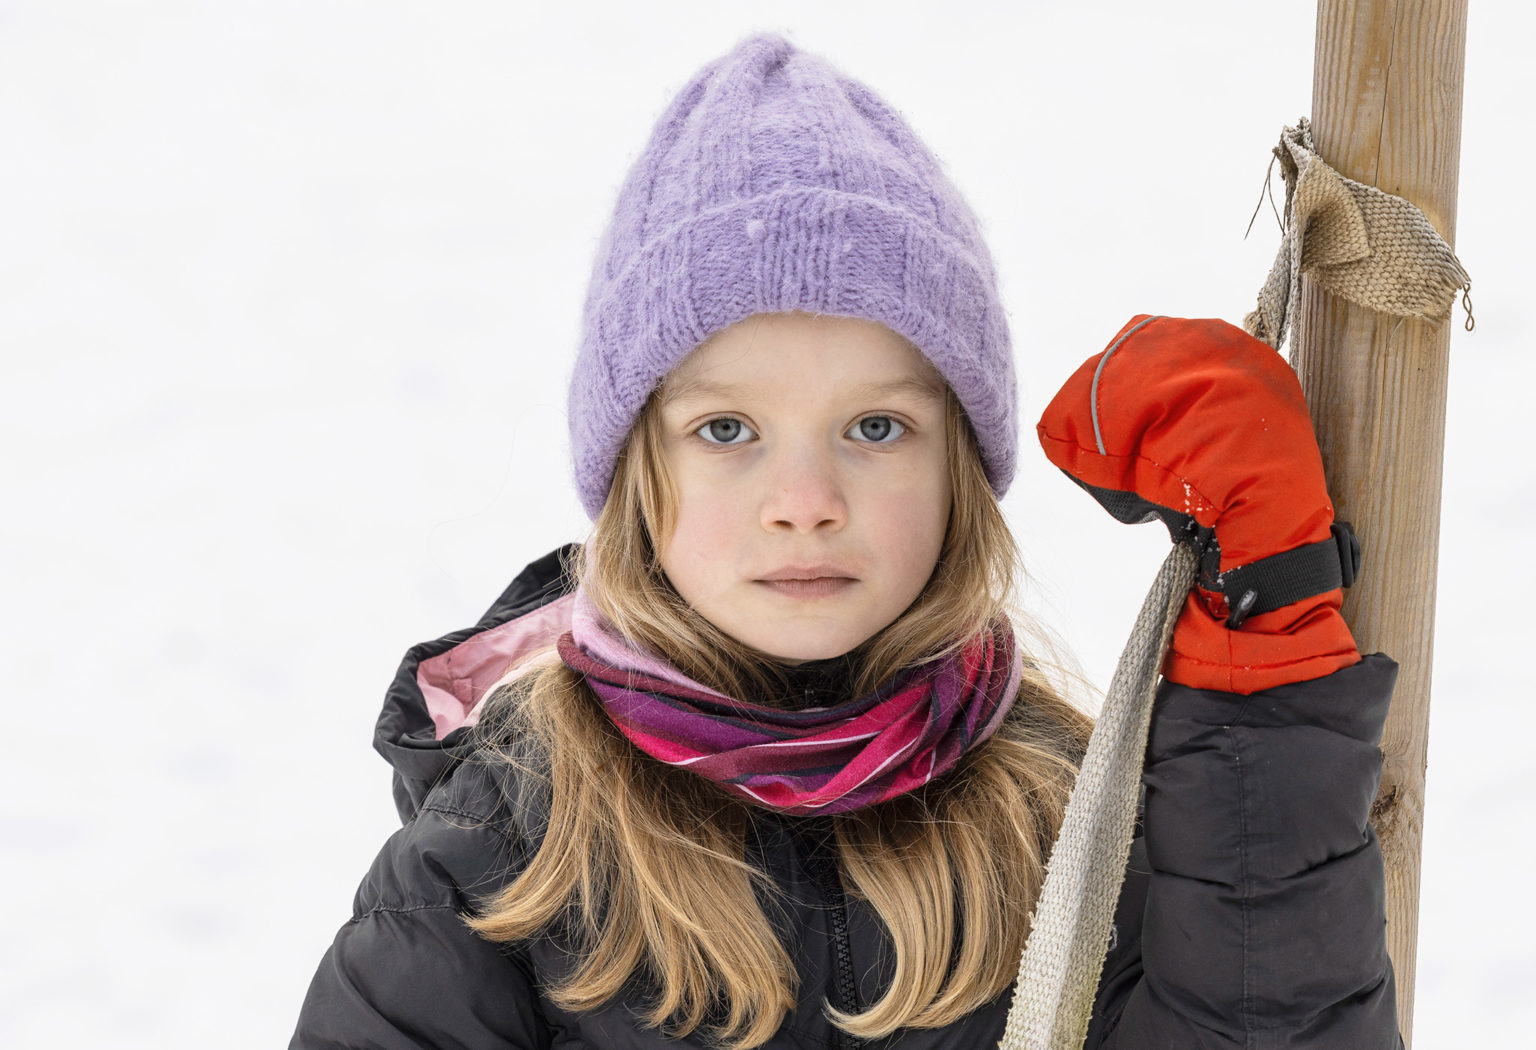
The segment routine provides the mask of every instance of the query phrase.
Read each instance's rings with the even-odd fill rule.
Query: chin
[[[818,638],[789,640],[777,639],[765,639],[760,642],[746,640],[748,644],[777,660],[795,663],[801,663],[835,658],[844,655],[857,647],[859,641],[840,641],[823,636]]]

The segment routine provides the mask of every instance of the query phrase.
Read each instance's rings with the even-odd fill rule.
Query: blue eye
[[[900,422],[885,416],[871,416],[858,421],[849,432],[849,436],[859,440],[875,443],[888,443],[895,440],[904,434],[906,429]]]
[[[722,445],[741,444],[755,436],[751,430],[739,420],[731,418],[720,418],[707,422],[695,432],[708,443]]]

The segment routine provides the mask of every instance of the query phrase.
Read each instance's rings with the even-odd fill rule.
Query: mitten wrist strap
[[[1333,522],[1329,538],[1214,574],[1202,569],[1198,583],[1199,588],[1224,594],[1230,611],[1225,625],[1230,629],[1238,629],[1248,616],[1271,611],[1314,596],[1351,585],[1359,571],[1361,560],[1360,543],[1348,522]]]
[[[1361,565],[1360,543],[1348,522],[1332,522],[1329,538],[1275,554],[1241,566],[1220,571],[1221,551],[1214,528],[1200,526],[1195,517],[1149,501],[1138,493],[1094,486],[1064,470],[1068,477],[1094,497],[1116,519],[1127,524],[1161,519],[1175,542],[1190,542],[1199,553],[1200,565],[1197,584],[1200,589],[1225,595],[1229,610],[1226,627],[1236,630],[1248,616],[1278,609],[1308,598],[1352,585]]]

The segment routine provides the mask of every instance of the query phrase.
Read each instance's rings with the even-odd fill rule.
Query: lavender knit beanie
[[[908,339],[930,360],[956,393],[977,435],[987,476],[996,495],[1003,495],[1015,471],[1017,435],[1016,385],[1009,336],[992,262],[974,216],[933,155],[896,112],[866,87],[776,34],[751,35],[697,73],[661,116],[643,152],[625,179],[614,213],[599,246],[584,309],[582,339],[568,400],[575,475],[584,508],[595,519],[606,500],[619,453],[646,399],[671,369],[710,335],[755,313],[799,311],[874,319]]]

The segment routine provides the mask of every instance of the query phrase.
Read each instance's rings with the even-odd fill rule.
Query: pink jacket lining
[[[419,664],[417,682],[434,723],[436,739],[442,739],[456,728],[475,724],[490,688],[510,672],[513,679],[555,658],[552,648],[559,636],[570,629],[574,594],[569,594],[469,639],[449,650]]]

